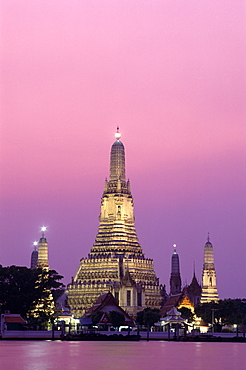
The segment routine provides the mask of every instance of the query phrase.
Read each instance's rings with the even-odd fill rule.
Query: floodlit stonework
[[[147,307],[154,308],[160,308],[163,288],[159,283],[159,279],[156,277],[152,259],[146,259],[138,240],[134,223],[134,207],[133,200],[130,188],[130,182],[125,179],[125,152],[123,144],[120,140],[120,134],[117,128],[116,140],[112,146],[110,158],[110,179],[105,181],[104,190],[101,201],[101,206],[99,219],[100,223],[95,242],[87,258],[81,258],[79,268],[72,282],[68,286],[68,303],[73,314],[77,317],[82,316],[95,302],[100,294],[111,292],[125,311],[132,316],[136,316],[137,312]]]
[[[208,235],[208,239],[204,247],[204,260],[202,278],[202,288],[201,303],[205,303],[208,302],[213,301],[217,302],[219,300],[217,287],[216,284],[216,273],[214,263],[214,256],[212,243],[210,241]]]
[[[38,243],[38,251],[37,268],[47,269],[47,270],[49,269],[48,252],[48,245],[47,240],[45,236],[45,232],[46,228],[44,227],[42,227],[42,235]]]

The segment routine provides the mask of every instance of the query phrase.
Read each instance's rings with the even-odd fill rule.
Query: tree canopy
[[[105,312],[103,312],[99,310],[100,311],[93,312],[90,317],[94,325],[95,325],[99,322],[100,322],[101,319],[104,313]]]
[[[188,322],[188,323],[192,323],[194,320],[194,315],[195,317],[194,313],[188,308],[186,307],[182,307],[177,310],[181,312],[181,317],[189,321]]]
[[[212,302],[201,304],[195,308],[195,312],[197,316],[202,318],[206,323],[212,323],[213,319],[212,314],[213,311],[214,319],[214,323],[219,323],[222,325],[232,325],[234,324],[239,325],[243,324],[246,319],[246,301],[239,299],[226,299],[224,300],[220,300],[218,303]]]
[[[137,313],[137,317],[136,319],[137,323],[141,325],[145,325],[145,326],[149,324],[151,326],[153,326],[155,322],[157,322],[159,321],[161,316],[160,311],[161,310],[155,309],[145,308],[145,309]]]
[[[54,291],[64,286],[60,281],[63,277],[54,270],[30,269],[26,267],[18,266],[3,267],[0,264],[0,312],[3,313],[7,310],[11,313],[16,313],[21,314],[22,317],[27,318],[31,311],[34,309],[38,302]]]
[[[118,311],[110,311],[108,315],[109,319],[109,320],[112,324],[115,327],[119,327],[123,325],[124,325],[125,321],[125,317],[124,314]]]

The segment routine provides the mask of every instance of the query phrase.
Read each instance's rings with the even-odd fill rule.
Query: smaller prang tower
[[[173,247],[174,247],[174,251],[172,255],[171,266],[170,286],[170,295],[175,295],[181,293],[181,280],[179,262],[179,256],[176,251],[176,244],[174,244]]]
[[[31,264],[30,268],[33,269],[37,268],[38,254],[37,248],[38,242],[36,241],[33,243],[34,249],[31,255]]]
[[[47,228],[43,226],[41,229],[42,233],[42,235],[38,243],[38,253],[37,268],[40,268],[49,270],[48,253],[48,245],[47,240],[45,236],[45,232]]]
[[[219,300],[217,288],[216,283],[216,273],[214,263],[214,259],[213,246],[211,242],[210,243],[209,233],[208,236],[206,244],[205,242],[204,249],[204,260],[202,278],[202,288],[201,303],[205,303],[213,301],[216,302]]]

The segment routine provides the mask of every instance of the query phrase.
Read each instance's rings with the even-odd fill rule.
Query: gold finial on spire
[[[208,243],[210,240],[210,236],[208,231],[208,235],[207,239]]]
[[[117,130],[115,134],[115,136],[116,140],[120,140],[121,136],[121,134],[119,130],[119,126],[117,126]]]

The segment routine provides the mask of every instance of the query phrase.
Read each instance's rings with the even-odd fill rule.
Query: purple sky
[[[104,180],[109,174],[109,154],[116,126],[120,126],[126,151],[126,169],[134,199],[137,233],[146,257],[153,258],[157,277],[169,287],[170,265],[173,243],[177,243],[183,284],[191,282],[195,260],[197,278],[201,280],[204,245],[209,231],[214,250],[219,294],[221,298],[246,297],[246,238],[245,105],[246,97],[245,84],[245,19],[244,0],[201,1],[131,0],[72,0],[34,1],[2,0],[0,25],[1,169],[1,235],[0,263],[5,266],[12,264],[30,266],[32,243],[40,237],[40,226],[48,226],[46,235],[49,243],[50,266],[65,276],[64,282],[68,283],[77,270],[80,258],[87,256],[97,233],[100,201],[104,186]]]

